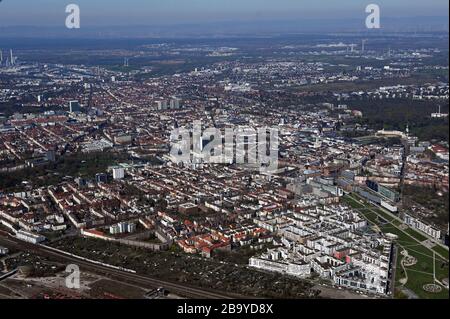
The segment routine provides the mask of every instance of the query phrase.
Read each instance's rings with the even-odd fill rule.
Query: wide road
[[[4,242],[3,246],[7,244],[13,244],[18,248],[36,253],[36,254],[45,256],[52,257],[57,261],[66,261],[77,265],[81,268],[87,270],[117,279],[130,283],[141,284],[154,287],[162,287],[166,290],[184,297],[198,299],[222,299],[245,298],[244,296],[232,295],[214,292],[202,289],[174,283],[148,277],[119,270],[96,264],[57,252],[40,245],[36,245],[24,242],[14,237],[9,236],[5,239],[5,233],[0,231],[0,242]]]

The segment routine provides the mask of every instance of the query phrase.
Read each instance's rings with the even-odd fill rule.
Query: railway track
[[[7,242],[13,242],[18,247],[31,251],[43,256],[53,257],[58,260],[62,260],[77,264],[80,268],[111,277],[112,278],[123,280],[124,282],[142,284],[155,287],[164,287],[164,289],[188,298],[199,299],[233,299],[234,297],[226,294],[214,292],[202,289],[179,284],[152,278],[119,270],[96,264],[54,251],[45,247],[24,242],[11,236],[8,234]],[[6,233],[0,231],[0,235],[4,237]]]

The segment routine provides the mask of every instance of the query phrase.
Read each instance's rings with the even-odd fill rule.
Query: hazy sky
[[[63,25],[66,17],[65,10],[66,5],[72,3],[78,4],[81,9],[82,24],[86,26],[145,25],[196,23],[216,21],[227,21],[277,19],[325,19],[329,18],[338,19],[366,19],[364,10],[367,4],[375,3],[380,5],[382,16],[391,17],[438,16],[448,16],[449,0],[126,0],[122,1],[116,0],[2,0],[0,4],[0,26],[34,25],[43,26],[54,26]]]

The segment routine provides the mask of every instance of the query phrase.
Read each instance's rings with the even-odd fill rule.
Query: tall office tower
[[[0,66],[4,65],[3,64],[3,53],[1,49],[0,51]]]
[[[80,112],[80,107],[79,102],[75,100],[76,101],[70,101],[69,104],[69,109],[70,113],[73,113]]]
[[[10,65],[13,66],[15,65],[15,59],[13,55],[13,51],[14,50],[10,49]]]
[[[180,108],[181,100],[181,99],[174,97],[176,98],[171,99],[170,104],[170,109],[178,109]]]
[[[159,110],[166,110],[168,105],[167,106],[167,101],[165,100],[161,100],[156,102],[157,108]]]
[[[361,48],[361,52],[364,53],[365,51],[365,46],[368,40],[367,39],[363,39],[362,41]]]

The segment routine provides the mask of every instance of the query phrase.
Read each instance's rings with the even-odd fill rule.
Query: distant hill
[[[267,35],[297,33],[351,32],[373,32],[377,33],[390,32],[432,32],[441,31],[448,32],[449,28],[448,16],[439,17],[382,18],[382,30],[366,30],[364,19],[307,19],[285,20],[236,21],[209,23],[164,25],[128,26],[112,26],[102,27],[84,26],[80,29],[74,30],[69,30],[63,27],[23,26],[2,26],[0,21],[0,38],[23,37],[47,38],[58,37],[106,38],[129,37],[149,38],[170,37],[214,36],[219,37],[251,35]]]

